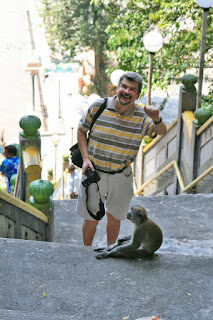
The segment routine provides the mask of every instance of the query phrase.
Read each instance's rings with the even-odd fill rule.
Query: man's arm
[[[167,129],[166,125],[162,120],[159,124],[155,124],[155,128],[154,130],[157,135],[165,135],[167,133]]]
[[[94,171],[95,170],[92,164],[92,163],[89,158],[87,144],[87,137],[86,133],[82,132],[78,127],[77,133],[77,137],[78,143],[81,153],[83,161],[82,170],[82,174],[85,174],[85,170],[89,167]]]

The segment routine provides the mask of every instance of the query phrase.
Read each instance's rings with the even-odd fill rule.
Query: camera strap
[[[89,186],[85,187],[86,197],[86,204],[88,212],[93,219],[97,220],[101,220],[105,214],[105,212],[104,203],[102,202],[100,193],[98,184],[96,181],[97,189],[97,190],[99,194],[99,210],[96,214],[95,216],[89,209],[88,206],[88,187]]]
[[[89,209],[88,206],[88,187],[89,186],[85,187],[86,199],[86,204],[87,210],[91,217],[96,220],[101,220],[105,214],[105,212],[104,203],[102,202],[100,193],[98,184],[96,181],[97,189],[97,190],[99,194],[99,211],[98,211],[95,216]],[[90,128],[88,140],[89,140],[90,134],[93,126],[98,117],[99,117],[106,107],[108,99],[105,96],[103,104],[100,107],[96,113],[94,117]]]

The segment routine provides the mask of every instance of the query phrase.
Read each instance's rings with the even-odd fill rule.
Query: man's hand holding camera
[[[89,167],[85,170],[85,174],[87,178],[86,179],[82,181],[82,183],[84,187],[88,187],[93,183],[97,183],[100,179],[100,178],[97,172],[96,171],[92,171],[90,167]]]
[[[92,163],[89,158],[89,157],[85,159],[83,159],[82,172],[82,174],[85,175],[85,172],[87,168],[89,168],[93,171],[95,171],[95,168],[94,168]]]

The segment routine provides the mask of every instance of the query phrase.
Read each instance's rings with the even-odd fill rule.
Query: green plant
[[[208,95],[203,95],[202,98],[201,102],[201,106],[205,108],[211,108],[212,110],[212,116],[213,114],[213,83],[212,81],[212,86],[208,93]]]
[[[48,175],[53,176],[53,169],[51,168],[49,169],[47,169],[47,171]]]
[[[107,38],[106,29],[116,15],[118,5],[112,4],[110,7],[101,2],[97,7],[89,0],[62,0],[58,1],[52,0],[39,0],[40,4],[39,9],[45,28],[45,32],[52,55],[58,56],[58,52],[62,56],[64,60],[70,61],[71,58],[75,57],[77,52],[88,52],[88,50],[94,50],[94,62],[95,66],[94,71],[94,76],[92,80],[96,93],[102,96],[106,95],[107,89],[107,76],[105,72],[107,60],[106,55],[108,49],[107,44]]]
[[[69,162],[69,156],[70,158],[69,154],[64,154],[66,155],[62,155],[63,161],[65,162]]]

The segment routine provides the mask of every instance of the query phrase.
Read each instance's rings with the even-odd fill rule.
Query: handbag
[[[75,143],[70,149],[71,154],[70,156],[73,164],[77,166],[78,167],[82,168],[83,162],[83,161],[80,150],[78,144],[79,143]],[[97,119],[101,114],[106,107],[107,102],[108,98],[104,98],[104,102],[103,103],[100,107],[95,115],[91,124],[89,135],[90,137],[90,133],[92,128],[94,124]],[[89,136],[87,139],[88,142],[89,138]]]

